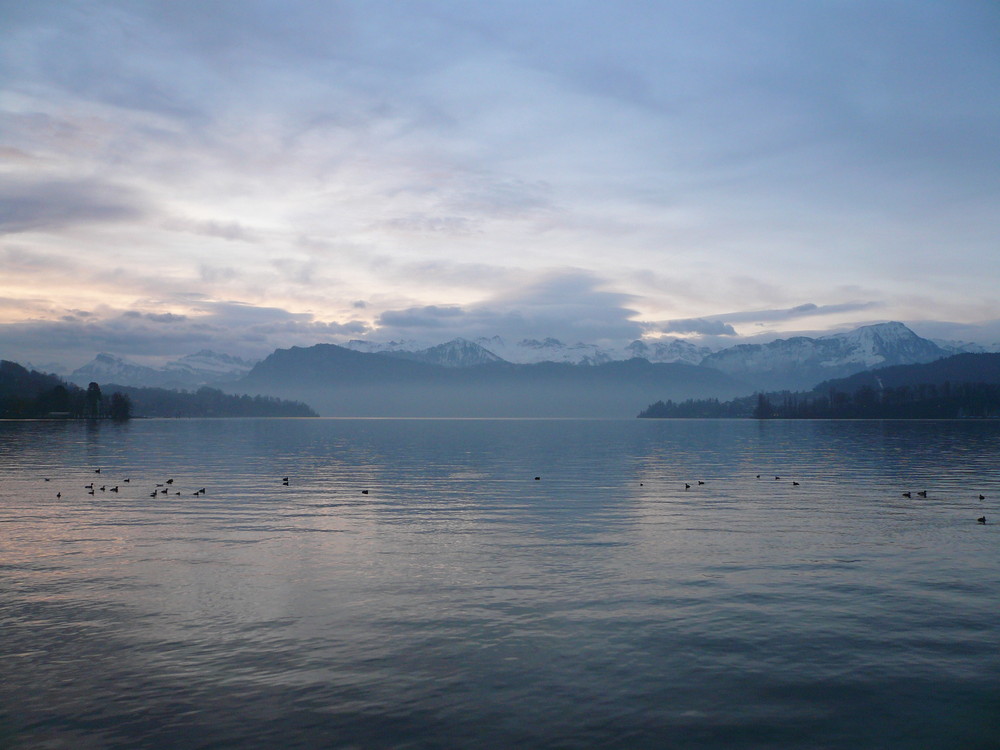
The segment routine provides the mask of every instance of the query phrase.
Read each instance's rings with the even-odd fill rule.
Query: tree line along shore
[[[316,417],[316,413],[304,403],[264,396],[231,395],[214,388],[204,387],[192,392],[155,388],[109,385],[103,387],[92,381],[85,390],[56,376],[28,369],[14,362],[0,359],[0,419],[108,419],[122,421],[135,417]]]

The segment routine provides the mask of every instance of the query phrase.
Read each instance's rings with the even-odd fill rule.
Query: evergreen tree
[[[761,419],[771,418],[774,415],[770,401],[764,393],[759,393],[757,400],[757,405],[753,414],[754,418]]]
[[[100,386],[95,382],[90,382],[87,389],[86,396],[86,416],[89,418],[97,418],[101,416],[102,396]]]
[[[110,403],[110,416],[113,420],[120,421],[124,421],[130,419],[131,415],[131,401],[128,396],[116,390],[112,395]]]

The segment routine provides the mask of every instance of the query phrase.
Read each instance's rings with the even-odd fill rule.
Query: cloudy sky
[[[667,335],[717,344],[901,319],[923,335],[1000,342],[1000,5],[992,0],[607,2],[305,0],[0,1],[0,357],[76,367],[103,350],[146,362],[207,349],[260,357],[277,347],[370,338],[436,343],[458,336],[553,337],[608,345]]]

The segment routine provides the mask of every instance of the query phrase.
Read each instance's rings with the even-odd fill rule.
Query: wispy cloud
[[[710,320],[719,322],[732,323],[748,323],[789,321],[803,318],[861,312],[884,307],[886,303],[875,301],[855,302],[825,305],[819,305],[812,303],[806,303],[789,308],[724,313],[710,316]]]
[[[388,338],[465,336],[470,337],[499,335],[514,340],[527,337],[552,336],[571,342],[602,342],[631,340],[642,335],[642,325],[632,319],[636,311],[628,307],[630,295],[604,290],[607,281],[590,273],[574,269],[546,272],[523,285],[480,302],[464,306],[431,306],[385,311],[377,320],[377,336]]]
[[[185,355],[203,348],[259,359],[278,348],[296,345],[306,345],[363,335],[369,327],[362,321],[332,322],[318,321],[311,315],[235,303],[207,301],[193,304],[194,314],[129,310],[67,311],[57,319],[38,319],[0,325],[0,349],[8,359],[10,352],[18,352],[18,358],[36,362],[61,361],[68,370],[78,366],[102,351],[153,361],[160,361]]]
[[[889,319],[953,316],[968,323],[996,318],[995,197],[1000,188],[1000,87],[996,87],[996,8],[984,3],[789,3],[770,15],[742,2],[611,5],[590,2],[409,4],[304,2],[30,3],[1,1],[5,28],[0,40],[0,295],[19,301],[1,309],[3,319],[35,332],[18,340],[40,347],[50,321],[76,333],[52,341],[142,349],[190,343],[200,335],[250,348],[296,341],[370,331],[622,341],[656,333],[727,338],[754,331],[783,332],[802,319],[824,329],[846,326],[875,311]],[[245,309],[194,307],[197,300],[234,300]],[[169,313],[188,318],[160,325],[143,315]]]
[[[76,180],[70,181],[15,179],[0,181],[0,233],[7,234],[32,231],[52,231],[83,224],[135,221],[143,217],[146,211],[144,199],[134,191],[98,180]]]
[[[653,326],[664,333],[673,333],[685,335],[736,336],[736,331],[732,326],[720,320],[707,320],[703,318],[672,320],[658,326]]]

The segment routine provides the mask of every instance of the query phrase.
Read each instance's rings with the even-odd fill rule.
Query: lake
[[[991,421],[315,420],[135,420],[127,424],[0,421],[0,747],[11,748],[881,748],[998,748],[1000,740],[1000,424]]]

